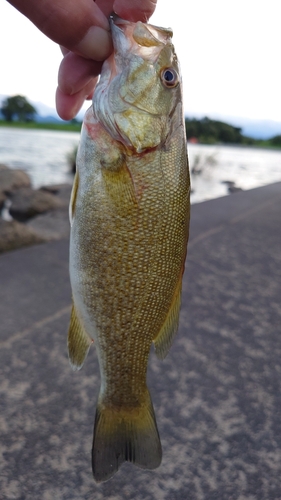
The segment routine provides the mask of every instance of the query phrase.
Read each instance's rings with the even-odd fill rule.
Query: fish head
[[[139,153],[156,147],[165,143],[167,136],[171,131],[171,123],[175,122],[173,115],[179,112],[179,104],[182,100],[181,78],[179,65],[171,39],[173,32],[169,29],[161,28],[140,22],[134,23],[116,18],[111,20],[111,26],[114,50],[110,57],[103,64],[100,79],[95,91],[93,102],[93,109],[95,117],[114,138],[122,143],[127,148]],[[180,119],[183,119],[180,105]]]

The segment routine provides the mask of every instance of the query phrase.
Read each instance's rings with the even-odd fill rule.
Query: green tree
[[[31,105],[25,97],[20,95],[16,95],[11,97],[6,98],[2,103],[1,112],[5,120],[10,122],[15,120],[24,122],[33,121],[34,117],[37,112],[35,108]]]
[[[216,120],[212,120],[207,117],[201,118],[203,119],[187,118],[185,119],[186,129],[186,133],[187,139],[193,138],[197,138],[200,143],[205,143],[209,144],[216,143],[242,143],[243,139],[244,139],[241,133],[241,129],[220,121]]]
[[[270,139],[270,143],[275,146],[281,146],[281,135],[276,135],[278,136],[275,136]]]

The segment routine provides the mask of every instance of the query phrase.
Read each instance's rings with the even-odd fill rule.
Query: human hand
[[[131,21],[147,21],[154,11],[157,0],[78,0],[46,0],[42,1],[34,0],[8,0],[11,4],[27,17],[46,35],[52,40],[60,45],[64,56],[59,69],[58,78],[58,86],[56,94],[56,105],[59,116],[65,120],[70,120],[76,115],[86,99],[91,99],[96,85],[103,61],[109,56],[112,50],[112,44],[108,17],[113,11],[122,18]]]

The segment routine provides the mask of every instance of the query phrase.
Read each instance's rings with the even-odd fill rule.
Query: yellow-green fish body
[[[75,369],[81,368],[93,338],[97,350],[101,376],[101,386],[96,415],[92,459],[94,477],[98,481],[104,481],[113,475],[123,461],[128,460],[143,468],[154,469],[161,463],[161,446],[146,380],[148,358],[151,345],[154,341],[157,356],[165,358],[177,329],[180,304],[181,285],[187,246],[189,218],[189,193],[190,189],[184,125],[180,74],[177,60],[171,40],[171,31],[140,23],[133,23],[116,19],[112,24],[114,53],[104,64],[93,102],[85,117],[77,159],[77,170],[70,207],[71,219],[70,272],[73,295],[73,306],[68,341],[70,361]]]

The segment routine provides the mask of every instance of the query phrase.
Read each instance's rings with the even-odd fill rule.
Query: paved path
[[[112,480],[97,487],[92,478],[90,458],[92,430],[99,380],[96,355],[93,348],[82,371],[74,374],[69,367],[66,350],[66,337],[70,308],[70,290],[68,274],[68,241],[62,241],[24,249],[1,255],[0,261],[0,499],[35,500],[266,500],[281,499],[281,197],[281,183],[192,206],[192,226],[184,285],[180,331],[168,357],[162,363],[153,354],[150,360],[149,381],[163,447],[163,463],[157,471],[147,472],[126,464]]]

